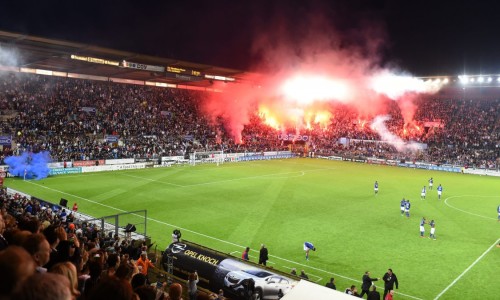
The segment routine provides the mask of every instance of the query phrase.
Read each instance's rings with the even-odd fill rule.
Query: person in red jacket
[[[248,247],[247,246],[242,254],[242,255],[241,259],[244,260],[248,261],[249,259],[249,252],[250,248]]]

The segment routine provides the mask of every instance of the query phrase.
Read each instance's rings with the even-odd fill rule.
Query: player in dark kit
[[[400,206],[401,216],[403,216],[405,211],[406,203],[406,202],[405,198],[403,198],[400,203]]]
[[[411,217],[410,216],[410,212],[411,204],[409,198],[406,202],[405,209],[405,213],[407,218]]]
[[[426,217],[422,217],[421,221],[420,222],[419,228],[420,232],[420,237],[424,238],[425,229],[424,225],[428,223],[427,222],[425,218]]]
[[[442,199],[441,198],[443,189],[440,183],[438,187],[437,186],[438,200]]]

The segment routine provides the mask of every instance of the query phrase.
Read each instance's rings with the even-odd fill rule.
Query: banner
[[[161,110],[160,115],[170,118],[172,118],[173,114],[172,112],[168,111],[162,111]]]
[[[144,64],[132,62],[129,62],[124,60],[121,62],[121,66],[123,67],[141,70],[156,72],[160,72],[161,73],[165,71],[165,67],[153,65]]]
[[[0,145],[6,145],[10,146],[12,143],[12,137],[10,136],[0,136]]]
[[[104,165],[105,163],[105,161],[103,160],[88,160],[84,161],[75,161],[73,162],[73,166],[78,167],[89,166]]]
[[[250,299],[244,296],[249,292],[247,284],[250,280],[254,284],[252,299],[279,299],[280,289],[282,294],[286,294],[299,282],[281,272],[260,266],[254,263],[249,263],[220,252],[195,244],[185,241],[172,243],[164,252],[169,255],[163,255],[161,264],[166,271],[169,267],[168,256],[172,257],[174,262],[173,267],[174,275],[187,279],[187,273],[196,270],[200,279],[199,285],[213,291],[223,289],[226,296],[231,299]],[[279,289],[275,287],[279,285]]]
[[[286,134],[279,134],[278,137],[279,140],[290,141],[303,141],[305,142],[309,140],[309,136],[305,135]]]
[[[190,82],[202,81],[205,78],[201,77],[188,75],[183,74],[171,73],[166,72],[168,73],[165,73],[165,77],[170,78],[172,78],[183,81]]]
[[[82,173],[82,168],[80,167],[75,167],[73,168],[54,168],[50,169],[49,174],[50,175],[60,175],[71,174],[75,174]]]
[[[96,113],[96,108],[94,107],[81,107],[80,110],[81,111],[92,113]]]
[[[105,136],[106,142],[108,142],[113,143],[118,142],[119,138],[119,136],[115,135],[107,135]]]

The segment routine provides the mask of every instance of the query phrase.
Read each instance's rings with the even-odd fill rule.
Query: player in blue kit
[[[309,254],[310,250],[316,251],[316,249],[313,244],[309,242],[305,242],[303,246],[304,246],[304,250],[306,253],[306,260],[309,260]]]
[[[500,204],[497,208],[498,216],[498,220],[500,223]]]
[[[405,209],[405,213],[408,219],[410,216],[410,210],[411,206],[409,198],[407,201],[406,199]]]
[[[400,203],[400,206],[401,216],[403,216],[405,211],[406,203],[406,202],[405,198],[403,198]]]
[[[424,238],[422,237],[424,237],[425,229],[424,225],[427,224],[425,217],[422,217],[421,221],[420,222],[420,237]]]
[[[374,190],[376,196],[378,193],[379,188],[378,181],[375,181],[374,186]]]
[[[421,191],[421,199],[424,200],[425,200],[426,194],[426,188],[424,185]]]
[[[430,223],[429,223],[431,228],[430,230],[430,234],[429,238],[434,239],[432,240],[436,240],[435,233],[435,221],[433,220],[432,219]]]
[[[443,188],[440,183],[438,187],[437,186],[438,200],[442,199],[441,198],[442,192],[443,190]]]

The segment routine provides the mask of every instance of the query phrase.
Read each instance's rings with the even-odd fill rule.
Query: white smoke
[[[7,66],[11,67],[14,66],[18,66],[19,57],[17,52],[14,50],[9,48],[3,47],[0,44],[0,66]]]
[[[397,100],[407,93],[420,93],[433,94],[438,92],[447,82],[446,80],[436,79],[433,80],[429,79],[425,80],[407,75],[398,75],[388,70],[384,70],[371,77],[371,87],[376,93],[383,94],[394,100]]]
[[[387,115],[380,115],[375,117],[373,121],[369,127],[380,135],[381,141],[387,142],[389,144],[393,146],[400,152],[412,151],[413,152],[420,150],[422,150],[422,145],[418,143],[412,142],[406,142],[388,130],[387,126],[386,126],[385,122],[391,119],[391,117]]]

